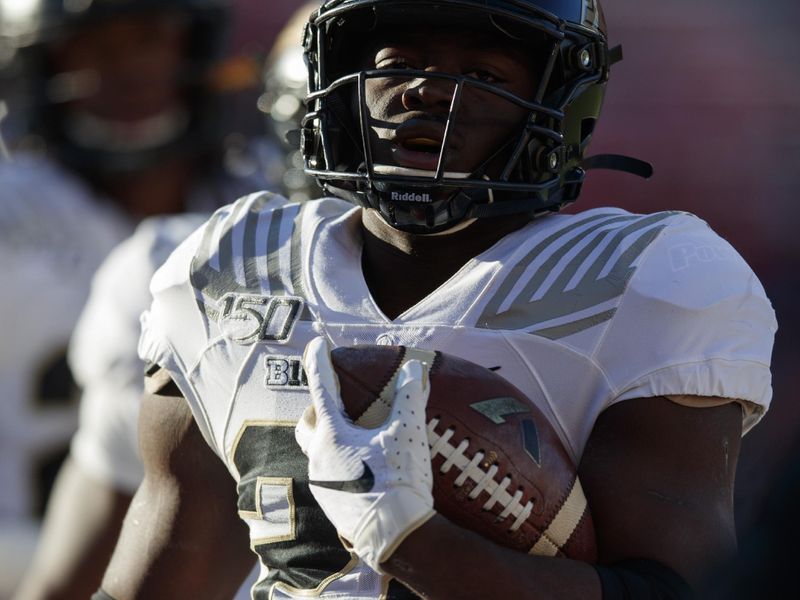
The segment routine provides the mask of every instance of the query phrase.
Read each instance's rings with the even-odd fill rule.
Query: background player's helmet
[[[308,113],[304,121],[301,141],[307,173],[314,175],[327,191],[366,207],[376,208],[392,226],[414,232],[442,231],[467,218],[495,216],[518,213],[537,214],[560,209],[578,197],[587,168],[614,168],[649,176],[649,165],[623,157],[597,157],[587,162],[584,157],[599,117],[610,67],[621,55],[608,47],[604,17],[598,0],[329,0],[310,18],[303,41],[309,74]],[[369,116],[363,93],[356,92],[371,77],[431,78],[430,73],[406,68],[397,73],[386,71],[361,71],[351,63],[355,45],[387,28],[423,23],[477,27],[523,41],[531,48],[531,64],[545,67],[535,99],[521,99],[486,83],[458,75],[435,75],[453,81],[455,97],[468,85],[494,93],[525,109],[529,115],[516,134],[485,162],[501,153],[508,158],[499,176],[491,177],[479,168],[468,174],[449,174],[443,169],[448,137],[442,143],[437,172],[375,164],[369,144]],[[458,122],[457,101],[453,101],[448,122]],[[357,96],[358,115],[350,108]]]
[[[48,149],[67,165],[90,177],[131,173],[156,164],[168,157],[202,155],[219,142],[220,124],[210,77],[211,69],[221,55],[229,23],[230,9],[227,0],[25,0],[0,0],[0,68],[7,78],[22,78],[26,80],[25,107],[29,132],[43,139]],[[55,79],[51,57],[52,45],[61,39],[79,32],[85,27],[138,13],[175,13],[187,19],[188,38],[185,63],[180,79],[187,116],[186,123],[171,134],[137,147],[125,147],[124,142],[112,144],[95,143],[87,144],[73,135],[65,125],[65,106],[74,90]]]
[[[264,114],[268,132],[281,144],[285,159],[279,179],[281,191],[290,201],[304,201],[321,196],[321,191],[313,177],[307,176],[304,170],[304,160],[297,141],[306,111],[304,102],[308,91],[306,66],[301,42],[304,28],[310,14],[321,4],[313,0],[298,9],[280,32],[265,62],[263,79],[264,89],[258,100],[258,109]]]

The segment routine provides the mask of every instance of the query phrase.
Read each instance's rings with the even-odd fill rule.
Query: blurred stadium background
[[[656,174],[648,181],[609,172],[592,172],[575,210],[611,204],[639,213],[670,209],[689,211],[701,217],[737,248],[759,276],[777,313],[779,326],[773,358],[773,405],[761,423],[743,439],[735,499],[740,539],[762,520],[761,506],[790,455],[792,443],[800,434],[800,405],[794,397],[800,377],[797,366],[800,350],[796,294],[800,287],[800,237],[798,230],[800,183],[800,42],[795,28],[800,19],[800,4],[793,0],[771,0],[768,4],[741,0],[672,0],[665,2],[634,0],[608,0],[604,1],[611,45],[622,44],[626,59],[614,67],[604,110],[590,153],[621,152],[653,162]]]

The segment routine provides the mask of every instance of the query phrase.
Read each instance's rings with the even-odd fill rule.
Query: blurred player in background
[[[152,218],[144,221],[132,236],[113,251],[95,276],[91,294],[72,339],[69,352],[70,365],[82,389],[80,428],[72,443],[71,455],[61,473],[48,510],[45,530],[35,561],[17,595],[20,600],[53,597],[85,598],[96,588],[120,527],[124,510],[141,480],[142,468],[137,446],[138,405],[141,395],[143,364],[136,354],[140,314],[151,302],[148,290],[149,280],[155,270],[181,240],[209,216],[199,213],[168,217]],[[286,179],[280,176],[285,163],[276,153],[271,137],[259,144],[257,149],[276,157],[261,166],[274,172],[276,185],[285,185]],[[305,95],[305,78],[300,89],[290,80],[279,79],[275,72],[266,85],[284,90],[300,99]],[[287,28],[298,42],[302,31],[292,22]],[[249,597],[250,581],[242,587],[241,597]],[[298,178],[293,178],[294,188],[298,189]],[[293,75],[282,71],[281,77]]]
[[[219,95],[230,83],[220,65],[231,8],[221,0],[97,0],[89,2],[1,0],[0,11],[4,90],[11,88],[13,128],[26,134],[14,137],[15,152],[0,167],[0,261],[7,280],[0,293],[2,307],[0,461],[0,597],[7,597],[27,560],[53,477],[60,465],[77,422],[77,389],[66,361],[67,342],[89,291],[89,281],[102,260],[144,217],[188,211],[208,211],[246,192],[272,185],[259,168],[239,169],[225,154]],[[78,439],[57,485],[66,499],[70,490],[82,489],[85,497],[68,533],[55,515],[45,533],[36,572],[25,592],[28,598],[68,590],[95,574],[103,570],[102,556],[113,545],[113,537],[91,538],[103,518],[121,519],[137,477],[125,468],[103,471],[102,460]],[[87,391],[87,407],[104,392],[119,393],[118,403],[128,411],[126,385],[140,385],[135,356],[135,334],[124,319],[137,309],[137,289],[130,287],[113,297],[119,316],[106,306],[105,358],[94,372],[82,369],[78,357],[75,371]],[[138,263],[131,258],[119,283],[145,282],[163,252],[194,224],[178,220],[161,232],[139,234]],[[72,546],[60,548],[57,562],[49,554],[55,540]],[[119,436],[120,448],[132,440]]]
[[[280,179],[282,194],[291,201],[300,202],[320,197],[321,191],[315,180],[304,173],[303,158],[300,148],[300,132],[302,120],[306,113],[305,98],[307,91],[307,72],[301,43],[303,28],[308,19],[308,15],[319,6],[320,2],[312,0],[298,9],[278,36],[267,58],[264,77],[265,87],[264,93],[258,98],[258,108],[266,117],[268,129],[275,140],[279,140],[283,145],[285,158]]]
[[[125,511],[142,478],[143,471],[137,443],[138,408],[141,397],[144,364],[136,354],[140,313],[151,301],[148,284],[154,272],[177,245],[209,217],[207,213],[186,213],[178,215],[148,218],[139,225],[133,235],[116,247],[102,264],[93,279],[91,293],[71,339],[69,350],[69,364],[81,389],[79,429],[72,442],[69,456],[60,472],[48,506],[35,558],[14,598],[24,600],[53,598],[78,600],[88,598],[97,586],[119,532]],[[245,585],[237,598],[249,598],[250,582]]]

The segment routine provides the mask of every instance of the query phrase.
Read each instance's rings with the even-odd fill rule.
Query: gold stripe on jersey
[[[293,598],[314,598],[319,597],[324,593],[326,588],[334,581],[346,575],[356,567],[359,563],[359,558],[353,553],[350,562],[341,570],[330,575],[325,579],[314,589],[302,589],[294,587],[282,582],[276,582],[270,589],[269,599],[272,600],[275,596],[275,592],[278,591],[288,594]],[[341,599],[345,596],[338,595]]]
[[[255,505],[257,510],[255,512],[243,511],[237,512],[242,520],[252,519],[265,520],[263,510],[263,501],[262,494],[265,487],[277,488],[285,490],[285,495],[288,513],[287,524],[289,531],[284,534],[251,539],[250,544],[251,549],[255,551],[255,547],[263,544],[290,541],[296,539],[296,517],[295,504],[293,494],[292,479],[285,477],[258,477],[256,481],[256,490]]]

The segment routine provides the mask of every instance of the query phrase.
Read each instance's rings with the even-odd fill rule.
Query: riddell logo
[[[403,193],[395,192],[391,192],[391,201],[416,202],[421,202],[428,203],[432,202],[429,193],[419,194],[411,192]]]

